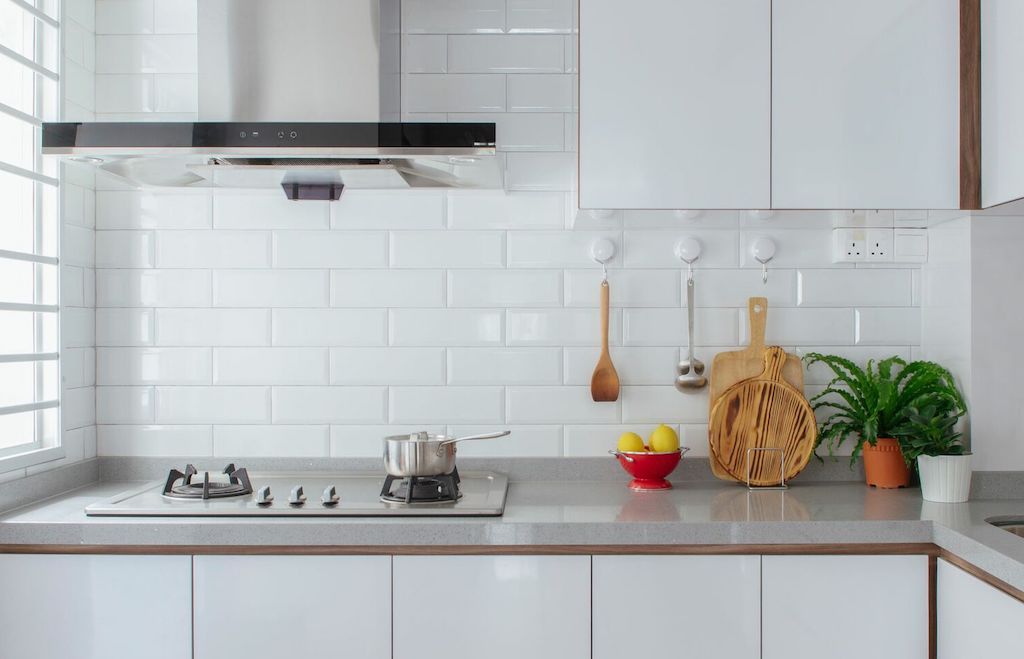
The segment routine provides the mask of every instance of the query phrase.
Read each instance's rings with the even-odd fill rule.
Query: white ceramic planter
[[[921,482],[922,496],[924,500],[941,503],[959,503],[966,502],[969,497],[971,478],[971,455],[922,456],[917,459]]]

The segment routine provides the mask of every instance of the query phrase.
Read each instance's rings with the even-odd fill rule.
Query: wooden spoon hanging
[[[610,295],[608,283],[605,279],[601,284],[600,296],[601,318],[601,335],[602,347],[600,356],[592,377],[591,386],[592,399],[596,402],[610,402],[618,400],[620,388],[619,379],[609,353],[609,319]]]
[[[807,464],[813,452],[817,430],[813,410],[803,394],[783,379],[782,372],[788,357],[781,347],[770,347],[765,350],[763,373],[734,385],[724,392],[712,409],[709,424],[709,444],[720,466],[738,481],[746,482],[749,462],[750,484],[759,486],[776,485],[781,482],[780,473],[788,480],[800,472]],[[757,451],[747,452],[752,448],[782,449],[780,451]]]

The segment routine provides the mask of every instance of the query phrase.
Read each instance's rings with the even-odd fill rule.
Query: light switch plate
[[[896,229],[894,233],[893,254],[894,261],[902,263],[922,263],[927,262],[928,254],[928,244],[927,231],[923,229]]]

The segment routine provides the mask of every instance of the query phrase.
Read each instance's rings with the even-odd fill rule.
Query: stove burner
[[[173,468],[169,473],[162,494],[168,498],[189,499],[203,499],[225,498],[249,495],[253,490],[245,468],[236,469],[234,464],[230,464],[221,472],[228,476],[229,481],[218,480],[210,481],[210,472],[203,472],[202,481],[193,482],[193,477],[198,475],[198,470],[191,464],[187,464],[184,474]],[[174,485],[180,480],[180,484]]]
[[[459,486],[460,478],[456,469],[449,474],[430,477],[417,477],[401,478],[390,475],[386,476],[380,497],[381,501],[388,503],[408,504],[439,503],[456,502],[462,495]]]

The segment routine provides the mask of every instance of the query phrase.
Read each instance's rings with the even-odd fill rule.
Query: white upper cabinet
[[[982,206],[986,208],[1024,197],[1024,120],[1024,54],[1024,3],[1019,0],[981,0],[981,117]]]
[[[759,659],[761,618],[760,597],[760,556],[623,556],[599,555],[593,558],[593,659],[684,657],[726,659]]]
[[[13,659],[192,659],[191,617],[191,556],[67,555],[12,555],[0,555],[0,658]]]
[[[923,555],[894,556],[781,555],[762,557],[762,659],[922,659],[929,656],[928,557]]]
[[[395,556],[394,561],[393,658],[401,659],[591,659],[590,556]]]
[[[579,107],[579,207],[596,209],[767,208],[770,204],[771,1],[767,0],[638,0],[625,4],[617,0],[580,0]]]
[[[1024,651],[1021,644],[1024,638],[1024,604],[945,561],[940,559],[938,563],[936,582],[936,616],[938,659],[962,659],[972,657],[1019,657]]]
[[[778,208],[959,208],[959,0],[773,0],[772,21],[772,206]]]

